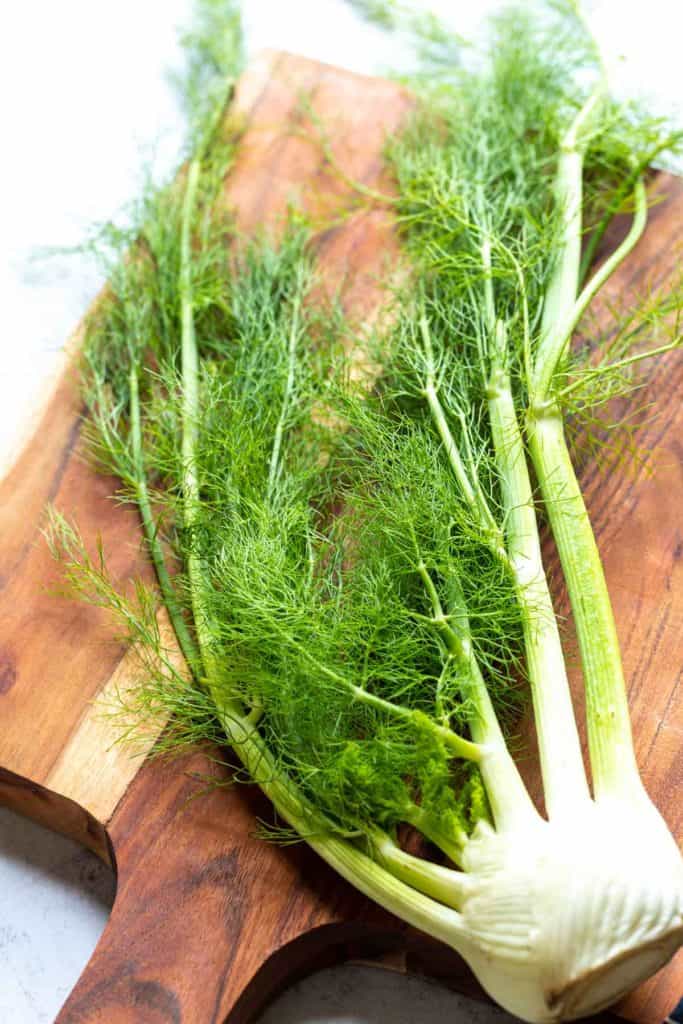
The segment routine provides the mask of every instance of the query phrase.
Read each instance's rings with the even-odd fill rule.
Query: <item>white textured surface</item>
[[[114,893],[113,874],[95,856],[72,841],[54,835],[4,809],[0,809],[0,1020],[5,1024],[40,1024],[51,1021],[66,998],[96,942],[109,913]]]
[[[3,99],[3,157],[0,166],[0,292],[3,314],[0,371],[0,464],[65,339],[99,285],[97,274],[84,258],[34,259],[38,249],[78,244],[90,224],[114,216],[136,192],[142,157],[153,155],[158,169],[170,171],[175,165],[182,132],[173,96],[163,72],[177,62],[176,30],[191,10],[191,0],[25,0],[0,5],[0,88]],[[0,811],[0,1021],[21,1024],[50,1021],[84,965],[107,918],[112,882],[90,854]],[[286,996],[263,1022],[429,1022],[459,1016],[478,1021],[496,1014],[470,1009],[440,988],[378,972],[353,969],[323,973]],[[679,43],[681,11],[680,0],[603,0],[591,5],[614,79],[622,93],[645,94],[662,112],[681,108]],[[272,45],[365,72],[380,72],[401,57],[387,39],[361,23],[340,0],[246,0],[245,6],[249,51]],[[447,13],[459,31],[467,35],[497,0],[455,3],[451,0],[433,0],[432,8]]]
[[[420,978],[400,975],[390,971],[364,966],[347,965],[323,970],[293,986],[267,1009],[258,1024],[372,1024],[441,1024],[445,1021],[454,1024],[459,1020],[471,1024],[514,1024],[515,1020],[502,1010],[455,994],[442,986]]]

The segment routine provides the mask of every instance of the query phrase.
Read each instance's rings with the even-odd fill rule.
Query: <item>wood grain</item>
[[[40,413],[40,424],[0,486],[0,800],[79,839],[117,867],[118,885],[114,910],[91,961],[60,1015],[59,1022],[246,1022],[284,984],[299,974],[346,956],[395,950],[408,970],[422,970],[468,992],[482,994],[462,962],[450,951],[400,924],[348,887],[305,847],[276,848],[251,838],[255,819],[272,817],[260,792],[241,786],[228,787],[230,767],[215,763],[213,751],[193,752],[181,763],[130,757],[98,710],[97,700],[114,686],[130,684],[130,657],[115,639],[105,616],[96,610],[58,601],[44,590],[56,577],[39,530],[48,499],[73,516],[91,543],[101,533],[113,577],[123,586],[150,571],[142,555],[136,514],[111,502],[116,481],[94,475],[80,456],[80,409],[73,373],[65,372]],[[350,177],[385,190],[381,155],[384,139],[405,117],[411,101],[396,85],[347,73],[299,58],[270,53],[259,58],[240,82],[233,112],[245,125],[237,163],[226,184],[226,201],[235,206],[240,227],[248,232],[265,219],[276,232],[289,201],[301,200],[314,218],[335,223],[317,237],[317,252],[325,286],[357,324],[369,323],[380,309],[386,281],[398,267],[398,248],[387,208],[365,206],[325,162],[300,102],[302,93],[333,136],[337,158]],[[614,599],[630,687],[639,758],[649,790],[680,840],[683,834],[680,794],[683,721],[677,641],[683,621],[683,539],[679,523],[683,497],[683,359],[675,354],[659,366],[646,390],[660,414],[643,422],[637,439],[657,452],[636,468],[584,466],[583,479]],[[669,274],[683,223],[683,189],[671,179],[660,178],[670,197],[656,208],[645,238],[613,285],[615,295]],[[681,957],[620,1007],[630,1020],[651,1024],[664,1018],[683,990]]]

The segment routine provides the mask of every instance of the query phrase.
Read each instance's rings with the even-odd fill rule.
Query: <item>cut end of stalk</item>
[[[571,980],[559,990],[549,991],[546,996],[549,1013],[548,1020],[556,1021],[573,1020],[598,1013],[613,1004],[665,965],[675,954],[683,942],[683,923],[635,949],[629,950]]]

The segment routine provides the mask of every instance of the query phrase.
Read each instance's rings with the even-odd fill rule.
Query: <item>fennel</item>
[[[285,821],[350,882],[395,913],[459,950],[492,996],[511,1011],[532,1022],[569,1019],[598,1011],[666,961],[683,938],[683,872],[680,853],[638,779],[617,638],[600,560],[565,439],[567,414],[633,385],[639,312],[613,330],[608,359],[585,367],[570,347],[579,318],[643,233],[648,210],[641,170],[666,141],[659,125],[611,104],[589,40],[570,11],[540,28],[519,10],[494,24],[485,68],[469,72],[442,59],[458,48],[432,23],[425,42],[437,48],[422,110],[388,150],[398,186],[397,215],[418,287],[397,299],[390,336],[376,339],[384,371],[368,393],[345,370],[338,318],[306,301],[316,271],[306,226],[296,215],[277,248],[258,238],[226,259],[231,227],[220,212],[220,183],[231,154],[215,138],[221,102],[208,106],[182,183],[147,199],[137,223],[138,256],[113,268],[111,301],[91,325],[85,351],[84,381],[95,457],[124,480],[126,496],[138,504],[161,589],[192,679],[173,669],[154,624],[154,600],[140,591],[132,605],[113,593],[103,566],[87,560],[71,527],[56,517],[52,534],[79,593],[113,606],[149,655],[135,710],[176,715],[166,743],[225,738]],[[572,601],[584,673],[591,773],[586,777],[567,680],[561,638],[542,562],[532,463]],[[530,690],[539,745],[546,815],[530,800],[505,736],[524,698],[525,680]],[[634,193],[634,224],[624,242],[587,278],[581,266],[581,242],[586,229],[600,242],[628,182]],[[642,308],[655,353],[677,346],[679,337],[660,341],[682,296],[670,293]],[[400,845],[407,824],[431,844],[432,856],[414,857]],[[592,69],[593,84],[578,86],[576,68]]]

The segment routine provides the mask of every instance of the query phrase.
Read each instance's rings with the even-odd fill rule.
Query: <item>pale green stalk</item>
[[[432,607],[432,621],[439,634],[447,653],[459,663],[463,676],[461,686],[463,694],[471,699],[474,710],[469,723],[473,740],[483,748],[479,766],[484,780],[495,824],[502,830],[515,827],[521,822],[537,815],[513,758],[509,752],[485,682],[471,645],[466,608],[462,606],[451,610],[457,616],[459,634],[453,629],[424,562],[419,560],[417,570],[422,579]],[[452,599],[455,600],[456,584],[452,581]]]
[[[131,447],[135,470],[134,488],[136,498],[147,543],[157,576],[162,596],[183,655],[190,669],[196,674],[199,669],[200,662],[199,653],[184,620],[181,608],[178,604],[168,571],[164,554],[153,514],[147,486],[143,455],[137,367],[133,365],[130,372],[130,405]]]
[[[560,410],[549,397],[552,382],[567,348],[572,329],[594,295],[633,248],[645,227],[647,202],[641,181],[636,188],[636,212],[630,233],[577,297],[580,265],[581,211],[574,203],[581,190],[581,164],[577,132],[571,129],[574,146],[562,151],[555,194],[564,216],[567,244],[563,245],[546,297],[542,327],[542,335],[534,369],[527,423],[529,448],[565,576],[580,647],[584,677],[589,746],[595,797],[618,793],[631,794],[642,791],[633,746],[626,691],[617,634],[604,573],[589,518],[568,451]],[[571,175],[563,166],[571,155]]]
[[[455,865],[462,866],[463,851],[468,839],[467,833],[461,828],[449,828],[448,834],[439,827],[439,822],[431,815],[418,806],[414,804],[412,808],[405,808],[403,814],[403,820],[417,831],[445,854]]]
[[[574,331],[581,317],[594,297],[637,244],[645,229],[647,221],[647,194],[642,178],[637,180],[633,192],[635,208],[633,220],[628,233],[624,239],[596,271],[581,291],[572,308],[569,321],[566,327],[568,336]]]
[[[374,855],[380,864],[402,881],[426,895],[454,909],[458,910],[472,885],[467,875],[428,861],[421,857],[415,857],[405,851],[385,833],[378,832],[369,837]]]
[[[578,289],[581,248],[583,190],[582,186],[584,142],[583,132],[603,94],[604,86],[602,81],[591,94],[562,138],[554,188],[555,200],[561,215],[561,228],[557,245],[555,268],[547,290],[541,324],[541,339],[535,364],[532,390],[535,397],[543,399],[566,344],[565,316],[573,307]]]
[[[546,809],[551,818],[559,814],[572,815],[578,803],[589,799],[589,794],[558,628],[543,565],[536,513],[524,446],[511,389],[510,376],[506,369],[506,327],[500,320],[496,326],[487,393],[491,431],[506,517],[507,544],[522,613],[528,676],[532,695]]]
[[[503,829],[516,827],[519,821],[535,817],[536,813],[516,764],[509,752],[486,685],[468,639],[466,643],[451,627],[426,567],[420,561],[418,568],[431,602],[434,622],[443,639],[447,652],[463,664],[467,680],[466,693],[472,700],[475,712],[470,721],[470,730],[475,741],[486,745],[488,752],[480,765],[496,827]],[[426,369],[424,394],[434,423],[463,498],[478,518],[484,534],[490,536],[493,550],[504,565],[509,566],[509,555],[504,545],[501,531],[492,514],[478,479],[472,482],[463,462],[438,395],[435,361],[427,319],[423,314],[420,323]],[[457,609],[462,632],[469,634],[467,612],[465,607]]]
[[[488,753],[480,765],[496,825],[500,828],[514,828],[520,820],[536,814],[515,763],[508,750],[486,685],[468,639],[466,643],[451,627],[424,563],[420,562],[417,568],[422,577],[431,602],[434,622],[443,639],[447,652],[462,663],[467,680],[466,693],[472,700],[475,712],[470,721],[470,730],[475,741],[486,745]],[[490,537],[493,550],[504,565],[509,565],[509,559],[503,543],[501,532],[491,512],[478,480],[472,483],[463,462],[438,395],[434,356],[426,317],[422,316],[420,324],[426,364],[426,379],[423,391],[434,423],[463,498],[477,516],[486,535]],[[469,634],[466,609],[458,609],[462,629]]]
[[[192,275],[192,233],[198,188],[201,171],[201,157],[197,156],[189,162],[182,209],[181,230],[179,287],[181,324],[182,433],[183,486],[182,490],[184,526],[190,534],[191,548],[187,556],[187,565],[195,628],[205,674],[210,681],[215,675],[214,659],[211,650],[211,629],[209,616],[202,595],[202,560],[196,549],[197,539],[195,534],[200,510],[200,486],[197,472],[196,455],[199,426],[199,363],[195,332]]]
[[[522,614],[527,670],[532,696],[546,809],[550,817],[560,814],[570,815],[579,803],[589,798],[589,794],[559,632],[543,564],[535,505],[527,464],[525,449],[513,396],[508,364],[508,331],[505,323],[497,319],[489,237],[486,233],[481,249],[484,272],[484,302],[489,358],[487,389],[488,408],[496,465],[499,473],[505,517],[507,548]],[[529,366],[530,336],[526,288],[521,270],[513,259],[522,296],[525,365]]]
[[[548,348],[545,354],[539,350],[539,360],[547,360],[541,371],[536,377],[536,389],[534,393],[534,403],[537,407],[547,400],[553,377],[569,345],[572,333],[592,300],[606,282],[633,249],[643,234],[647,221],[647,197],[643,181],[639,179],[634,190],[635,212],[631,227],[626,237],[589,280],[576,299],[571,302],[569,294],[563,298],[567,305],[567,311],[563,314],[561,305],[557,307],[557,325],[554,332],[555,345],[553,349]],[[571,252],[571,259],[576,261],[576,252]],[[575,275],[566,272],[567,280]],[[549,308],[550,299],[546,298],[546,308]],[[579,276],[577,268],[576,279],[578,285]]]
[[[431,415],[464,500],[479,518],[483,530],[491,539],[492,548],[500,559],[506,564],[507,557],[500,529],[491,512],[488,503],[478,480],[471,481],[450,428],[447,418],[439,397],[436,376],[436,367],[429,329],[426,316],[422,315],[420,319],[420,328],[424,350],[425,364],[425,380],[423,390]]]
[[[561,416],[556,412],[536,419],[531,413],[528,420],[529,447],[560,559],[570,599],[581,655],[585,686],[588,735],[594,793],[596,797],[620,793],[631,795],[641,788],[633,746],[626,691],[617,634],[603,569],[590,521],[568,451]]]
[[[464,694],[471,697],[475,706],[475,712],[470,722],[470,728],[473,739],[487,748],[479,764],[496,828],[501,831],[523,827],[524,822],[539,817],[522,779],[518,767],[510,753],[495,713],[489,692],[477,662],[473,657],[470,664],[470,675],[467,687],[463,688]]]

